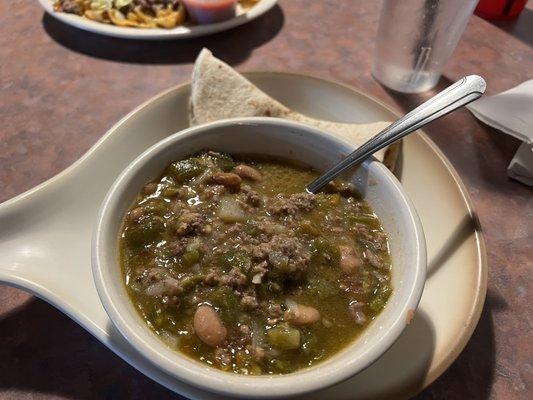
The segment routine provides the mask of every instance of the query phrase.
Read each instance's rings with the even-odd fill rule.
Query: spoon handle
[[[385,147],[434,120],[439,118],[481,97],[486,88],[486,83],[482,77],[475,75],[470,75],[463,78],[436,95],[396,121],[362,145],[336,165],[321,176],[310,183],[306,189],[311,193],[315,193],[349,167],[363,161],[377,151]]]

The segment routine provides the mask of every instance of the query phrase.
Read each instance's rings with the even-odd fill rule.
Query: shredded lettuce
[[[128,5],[133,1],[131,0],[114,0],[114,5],[116,9],[120,9]]]
[[[90,8],[93,10],[108,10],[112,8],[113,4],[113,0],[91,0],[90,4]]]

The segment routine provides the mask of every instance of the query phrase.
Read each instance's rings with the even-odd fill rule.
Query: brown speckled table
[[[363,90],[402,110],[407,110],[427,97],[391,94],[370,77],[372,45],[379,11],[379,2],[362,0],[338,1],[281,0],[279,6],[261,18],[245,26],[206,38],[163,43],[133,42],[102,37],[65,26],[46,16],[35,0],[0,1],[0,201],[6,200],[57,174],[83,154],[112,124],[138,104],[164,89],[188,80],[194,58],[203,46],[211,48],[215,54],[242,70],[266,69],[307,73],[344,82]],[[532,313],[533,225],[533,190],[507,178],[506,168],[518,145],[517,141],[479,123],[464,109],[430,125],[426,130],[457,168],[474,201],[486,240],[489,264],[489,289],[480,322],[472,338],[459,358],[442,377],[415,398],[422,399],[526,399],[533,397],[533,319]],[[177,398],[174,394],[148,379],[121,360],[76,324],[45,302],[12,288],[0,285],[0,399],[158,399]],[[533,9],[531,2],[517,22],[495,24],[473,17],[445,72],[441,87],[467,73],[477,73],[488,79],[488,93],[496,93],[533,77]]]

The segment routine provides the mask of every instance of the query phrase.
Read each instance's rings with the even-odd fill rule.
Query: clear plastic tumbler
[[[477,0],[383,0],[381,13],[375,47],[374,63],[372,73],[377,80],[386,86],[399,92],[412,93],[422,92],[433,88],[437,83],[445,65],[455,48],[477,4]]]

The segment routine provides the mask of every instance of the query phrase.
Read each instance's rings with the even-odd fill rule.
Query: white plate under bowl
[[[67,170],[39,186],[0,205],[0,281],[30,291],[63,311],[137,369],[170,389],[190,398],[215,400],[220,398],[174,380],[141,357],[112,326],[101,304],[93,283],[90,258],[92,226],[104,195],[121,171],[144,150],[167,136],[188,126],[188,104],[190,89],[188,84],[173,88],[153,98],[122,119],[87,153]],[[404,141],[398,176],[418,212],[425,232],[428,251],[428,277],[417,315],[395,344],[372,366],[345,382],[312,394],[306,395],[304,399],[334,399],[401,398],[415,394],[436,379],[457,357],[468,341],[479,319],[486,292],[487,266],[484,245],[476,217],[466,191],[457,174],[443,155],[424,133],[409,135]],[[313,117],[350,122],[363,122],[394,119],[398,116],[382,103],[346,86],[302,75],[264,72],[246,75],[258,86],[290,107]]]
[[[214,24],[184,26],[180,26],[170,29],[157,28],[155,29],[150,29],[123,27],[97,22],[77,15],[54,11],[53,5],[55,0],[38,0],[47,13],[53,17],[69,25],[88,31],[108,36],[130,39],[151,40],[160,40],[183,39],[208,35],[230,29],[246,23],[262,15],[268,11],[276,4],[277,0],[261,0],[251,8],[244,12],[239,13],[234,18]]]

